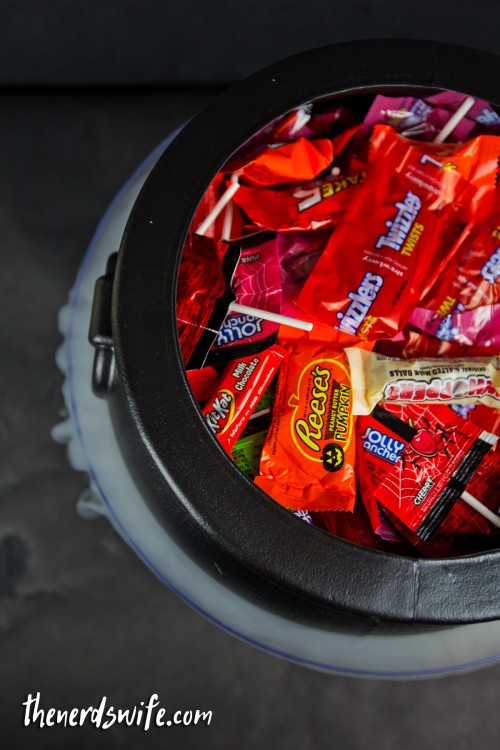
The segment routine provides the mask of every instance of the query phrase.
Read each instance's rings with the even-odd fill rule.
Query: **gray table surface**
[[[158,142],[215,95],[216,91],[132,91],[3,93],[1,97],[0,140],[1,368],[0,471],[0,602],[0,747],[5,748],[205,748],[369,748],[431,750],[497,748],[500,725],[498,708],[500,665],[463,676],[406,684],[348,679],[316,673],[271,657],[233,639],[197,615],[157,581],[103,519],[86,523],[75,513],[75,503],[87,480],[68,466],[63,448],[51,442],[50,429],[60,419],[62,378],[53,361],[60,339],[56,321],[94,228],[116,190]],[[23,727],[22,701],[40,691],[43,707],[67,708],[94,705],[105,695],[113,705],[128,708],[158,692],[162,705],[171,710],[194,708],[213,710],[212,725],[144,731],[120,725],[108,730]],[[15,575],[9,546],[1,543],[8,535],[17,537],[26,554],[24,571]]]

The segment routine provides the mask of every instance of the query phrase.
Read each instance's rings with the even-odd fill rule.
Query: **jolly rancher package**
[[[308,510],[353,510],[356,492],[355,477],[355,440],[352,410],[352,390],[348,364],[337,331],[317,324],[312,332],[306,333],[283,325],[280,330],[279,342],[289,355],[280,372],[272,424],[262,452],[259,476],[255,480],[256,484],[278,502],[286,507]]]

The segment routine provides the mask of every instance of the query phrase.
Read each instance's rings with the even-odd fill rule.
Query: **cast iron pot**
[[[195,209],[211,180],[231,154],[269,121],[310,100],[345,98],[369,94],[418,94],[452,89],[500,104],[500,57],[455,46],[422,41],[380,40],[335,45],[305,52],[268,67],[227,91],[187,124],[159,160],[146,181],[130,216],[116,262],[111,256],[107,274],[97,282],[89,337],[96,348],[93,378],[94,392],[106,397],[121,450],[141,494],[167,531],[196,561],[226,585],[229,597],[233,589],[261,606],[291,619],[324,628],[362,631],[379,620],[410,628],[420,624],[468,623],[500,619],[500,550],[457,559],[423,560],[390,555],[354,545],[300,521],[261,492],[236,468],[207,428],[188,386],[178,341],[176,319],[176,282],[184,241]]]

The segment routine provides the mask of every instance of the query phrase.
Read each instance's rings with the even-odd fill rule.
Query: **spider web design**
[[[464,465],[465,456],[480,461],[479,452],[490,450],[486,444],[477,449],[478,438],[482,431],[464,420],[447,407],[433,407],[406,405],[391,405],[389,411],[407,423],[411,417],[416,430],[427,430],[432,432],[436,438],[437,455],[433,457],[421,456],[408,445],[403,454],[403,458],[385,477],[382,485],[377,491],[377,499],[409,528],[427,541],[437,530],[461,495],[463,488],[461,484],[452,480],[452,476]],[[435,436],[444,428],[440,438]]]
[[[281,287],[280,270],[275,240],[274,239],[255,248],[243,251],[236,272],[233,283],[233,289],[238,303],[272,312],[280,313],[280,299]]]

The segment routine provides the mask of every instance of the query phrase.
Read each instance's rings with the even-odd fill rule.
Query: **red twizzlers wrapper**
[[[352,196],[352,201],[298,298],[298,304],[311,315],[347,333],[369,340],[392,337],[404,327],[413,309],[426,291],[463,225],[465,212],[480,186],[481,190],[494,186],[496,171],[492,168],[484,180],[476,176],[474,154],[451,161],[449,146],[441,151],[431,148],[432,144],[412,144],[402,139],[388,126],[375,126],[373,142],[377,147],[366,178],[360,187]],[[476,180],[477,185],[465,178],[462,173]]]
[[[263,352],[252,356],[244,357],[231,363],[224,372],[216,391],[209,399],[203,409],[203,414],[208,425],[226,451],[230,452],[243,431],[263,394],[270,384],[286,355],[285,351],[277,345]]]

